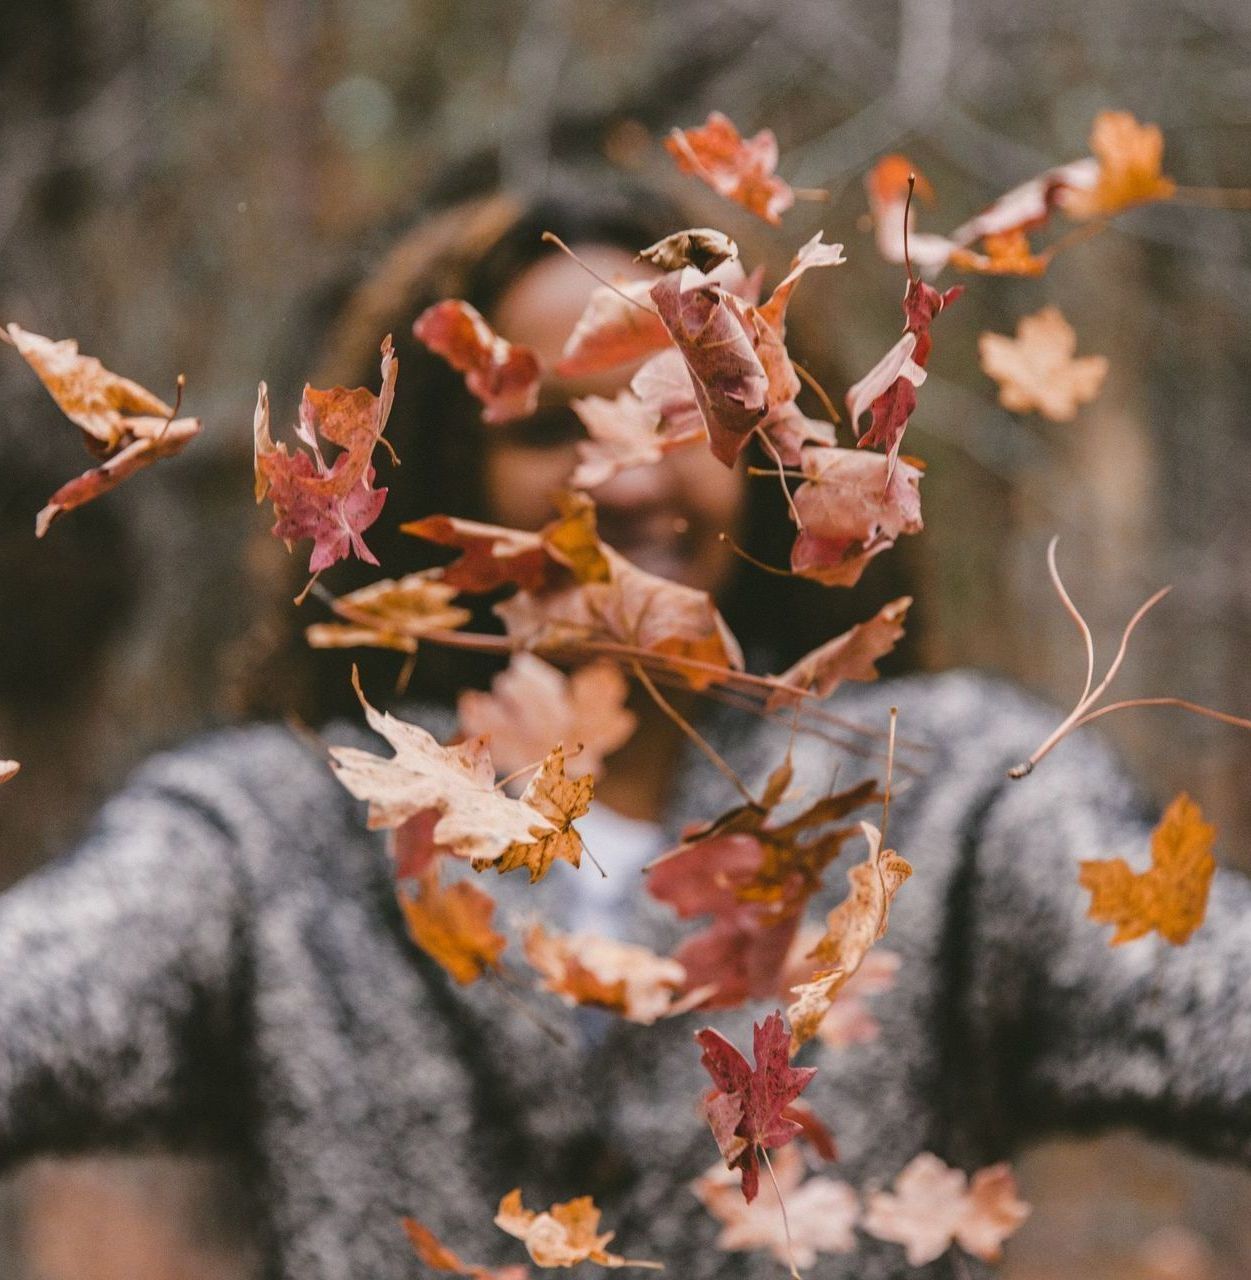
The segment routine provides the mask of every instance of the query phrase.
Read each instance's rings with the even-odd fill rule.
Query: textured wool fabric
[[[460,989],[405,940],[382,840],[365,832],[361,812],[311,747],[280,727],[218,732],[151,760],[108,806],[81,847],[0,898],[0,1160],[119,1144],[216,1145],[234,1152],[253,1194],[268,1276],[276,1280],[398,1280],[423,1274],[396,1225],[403,1213],[419,1217],[471,1262],[522,1261],[522,1247],[490,1225],[499,1196],[518,1185],[530,1207],[591,1192],[626,1256],[660,1258],[680,1280],[783,1275],[768,1255],[717,1253],[717,1228],[686,1187],[717,1155],[696,1103],[707,1085],[691,1032],[709,1022],[746,1049],[752,1021],[772,1006],[678,1018],[649,1028],[615,1022],[591,1037],[557,1000],[541,1000],[542,1023],[564,1029],[562,1045],[492,981]],[[1206,925],[1179,950],[1152,937],[1111,951],[1106,928],[1086,920],[1077,860],[1122,855],[1144,868],[1153,815],[1092,733],[1067,741],[1024,782],[1004,775],[1055,724],[1055,713],[986,678],[960,673],[856,689],[834,702],[840,713],[880,729],[894,703],[917,773],[901,773],[888,839],[916,868],[896,900],[886,944],[904,957],[896,986],[872,1004],[883,1029],[877,1041],[837,1051],[813,1044],[800,1061],[820,1068],[805,1097],[837,1133],[842,1160],[830,1173],[860,1187],[887,1182],[923,1149],[972,1171],[1047,1131],[1127,1123],[1205,1152],[1248,1159],[1251,1143],[1251,894],[1241,876],[1218,871]],[[722,712],[704,727],[734,768],[757,783],[785,751],[786,730]],[[907,1269],[900,1247],[860,1235],[856,1254],[820,1259],[823,1278],[982,1275],[979,1263]],[[667,826],[708,818],[736,799],[727,781],[691,749],[680,773]],[[537,887],[516,875],[484,878],[506,918],[529,909],[559,924],[567,879],[579,873],[561,864]],[[796,743],[797,779],[814,794],[881,769],[808,737]],[[618,934],[662,946],[679,936],[673,922],[640,892]],[[844,869],[864,853],[852,844],[830,873],[826,907],[845,893]],[[426,727],[446,735],[451,722],[431,712]],[[612,873],[611,848],[595,851]]]

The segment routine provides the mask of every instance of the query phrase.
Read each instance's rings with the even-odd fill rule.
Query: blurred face
[[[624,471],[589,492],[597,503],[600,532],[605,541],[643,569],[715,594],[728,580],[734,565],[734,555],[717,537],[724,530],[739,540],[745,512],[745,490],[741,470],[723,467],[706,448],[690,447],[672,452],[657,464]],[[628,385],[633,366],[586,379],[545,378],[537,413],[530,419],[500,427],[486,427],[485,481],[490,520],[511,527],[537,529],[554,515],[553,494],[566,486],[577,460],[575,444],[587,434],[568,404],[570,398],[593,394],[611,398]],[[546,368],[554,364],[597,282],[579,264],[556,252],[528,268],[504,293],[489,319],[502,337],[534,348]],[[623,250],[606,246],[575,246],[580,257],[606,279],[652,277],[655,273]]]

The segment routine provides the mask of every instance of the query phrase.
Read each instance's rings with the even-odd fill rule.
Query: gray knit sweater
[[[405,940],[383,846],[317,755],[283,728],[259,727],[217,733],[150,761],[106,808],[80,848],[0,898],[0,1163],[41,1152],[158,1142],[175,1147],[207,1142],[232,1150],[251,1189],[271,1280],[398,1280],[424,1274],[396,1226],[401,1214],[418,1216],[472,1262],[522,1261],[522,1247],[490,1225],[500,1195],[518,1185],[530,1207],[592,1192],[625,1255],[663,1259],[677,1280],[784,1275],[768,1254],[719,1254],[716,1225],[686,1187],[717,1155],[695,1103],[707,1085],[691,1032],[710,1022],[746,1049],[754,1010],[680,1017],[647,1029],[614,1021],[588,1035],[585,1019],[551,999],[542,1013],[569,1033],[562,1049],[491,982],[461,989]],[[830,1172],[860,1186],[886,1182],[923,1149],[972,1171],[1048,1130],[1128,1123],[1204,1152],[1246,1159],[1251,1152],[1251,893],[1241,876],[1217,873],[1206,925],[1181,949],[1150,938],[1110,951],[1105,929],[1086,920],[1077,860],[1121,854],[1145,867],[1152,815],[1093,734],[1067,741],[1026,781],[1007,782],[1004,772],[1054,726],[1055,715],[1002,684],[959,673],[858,689],[837,701],[840,712],[878,727],[897,703],[901,733],[933,746],[894,804],[890,840],[916,867],[894,906],[887,944],[904,957],[896,987],[873,1002],[883,1030],[875,1042],[834,1052],[818,1044],[804,1055],[820,1071],[804,1097],[837,1133],[842,1163]],[[714,718],[708,732],[743,776],[758,779],[784,751],[785,733],[745,717]],[[909,1271],[898,1246],[864,1236],[855,1255],[821,1257],[821,1277],[954,1276],[952,1257]],[[692,751],[675,789],[670,826],[708,817],[735,800],[723,779]],[[529,907],[558,922],[572,869],[560,864],[540,886],[491,877],[505,911]],[[872,769],[815,739],[799,741],[797,772],[813,793],[828,786],[836,762],[840,787]],[[665,946],[677,933],[643,893],[622,935]],[[837,901],[846,884],[836,863],[828,897]],[[594,852],[612,871],[611,849]]]

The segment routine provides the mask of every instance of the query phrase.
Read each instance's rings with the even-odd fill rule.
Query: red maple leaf
[[[781,214],[793,205],[795,196],[790,186],[775,175],[778,158],[777,138],[771,130],[763,129],[751,138],[743,138],[734,124],[722,112],[712,111],[703,126],[682,130],[674,129],[665,141],[666,148],[675,159],[680,170],[697,176],[719,194],[740,204],[772,225],[779,225]]]
[[[755,1065],[754,1069],[736,1047],[716,1030],[707,1027],[695,1033],[702,1050],[701,1062],[716,1086],[705,1100],[705,1112],[727,1166],[742,1170],[742,1191],[746,1201],[753,1201],[759,1188],[759,1155],[762,1150],[785,1146],[803,1131],[800,1124],[783,1114],[816,1075],[815,1068],[791,1068],[789,1061],[789,1038],[781,1013],[776,1011],[753,1028]]]
[[[352,552],[371,565],[379,563],[365,544],[362,534],[378,519],[388,490],[374,488],[373,449],[382,436],[393,401],[398,364],[388,335],[382,343],[382,388],[376,396],[366,388],[318,390],[305,386],[296,434],[308,449],[289,452],[285,443],[274,444],[270,434],[268,393],[265,383],[260,385],[254,423],[255,496],[258,504],[269,494],[277,519],[272,531],[289,545],[310,537],[314,542],[309,568],[314,575]],[[320,441],[336,445],[341,450],[331,465],[326,462]]]

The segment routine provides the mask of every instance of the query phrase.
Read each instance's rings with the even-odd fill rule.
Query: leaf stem
[[[766,1148],[760,1144],[759,1149],[775,1193],[777,1197],[782,1218],[786,1243],[790,1273],[794,1280],[803,1280],[795,1262],[793,1245],[787,1209]]]

